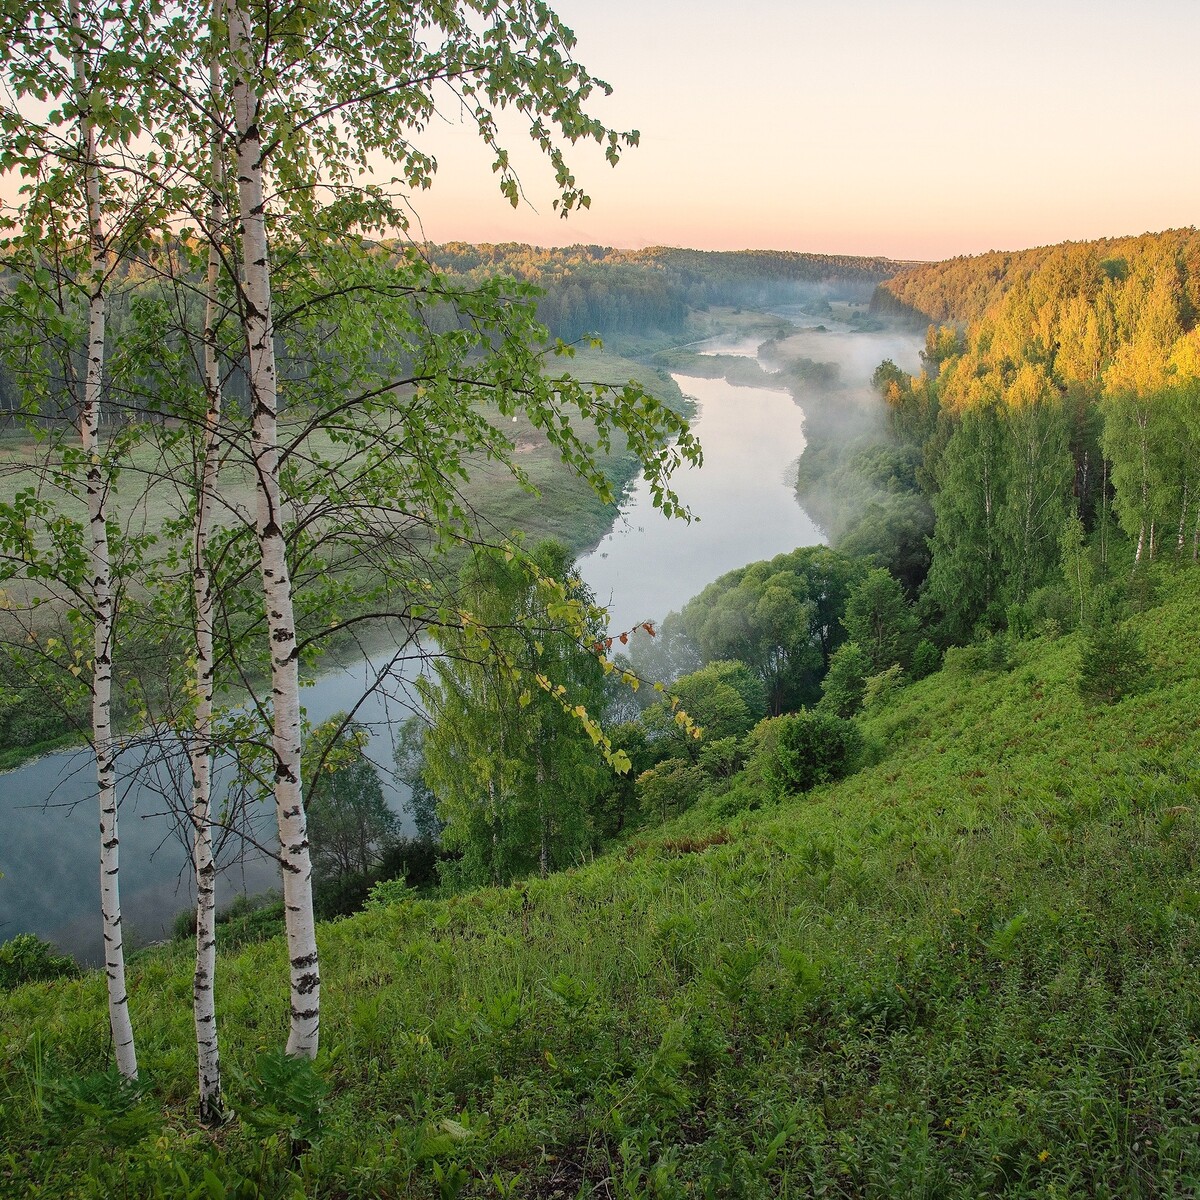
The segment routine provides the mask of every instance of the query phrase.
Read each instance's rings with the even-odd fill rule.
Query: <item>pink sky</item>
[[[552,214],[550,178],[517,131],[514,152],[530,202],[514,212],[497,193],[488,157],[464,128],[448,123],[433,132],[441,168],[434,188],[417,199],[425,234],[434,240],[683,245],[707,249],[766,248],[930,258],[1191,225],[1200,217],[1200,123],[1187,56],[1200,42],[1200,2],[1187,0],[1004,0],[1004,4],[963,4],[961,0],[752,0],[738,4],[699,0],[560,0],[553,6],[580,37],[576,55],[616,89],[595,111],[611,126],[641,129],[642,143],[613,171],[595,153],[576,153],[577,173],[593,197],[593,208],[564,222]]]

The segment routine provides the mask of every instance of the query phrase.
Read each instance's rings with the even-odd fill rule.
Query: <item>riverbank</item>
[[[498,542],[520,533],[532,544],[547,537],[563,541],[578,554],[596,545],[611,527],[622,499],[636,480],[639,464],[619,437],[597,460],[611,484],[614,500],[605,503],[582,478],[564,466],[555,447],[520,414],[501,426],[517,447],[516,462],[537,493],[530,492],[500,465],[482,458],[465,464],[469,475],[460,495],[465,510],[473,514],[481,536]],[[0,771],[11,771],[40,756],[85,744],[88,717],[87,696],[79,687],[55,696],[43,687],[31,687],[18,669],[5,678],[0,664]],[[133,449],[116,502],[116,519],[126,527],[162,530],[179,517],[179,496],[162,481],[167,477],[160,449],[148,442]],[[582,346],[572,356],[551,360],[551,368],[580,380],[618,386],[632,380],[674,411],[686,414],[693,410],[667,372],[610,350]],[[30,637],[58,636],[62,609],[50,594],[34,585],[10,582],[0,594],[0,639],[15,647],[28,646]],[[348,627],[356,613],[351,596],[342,611],[340,628],[322,632],[321,670],[333,668],[389,644],[387,629]],[[35,483],[36,444],[33,438],[8,431],[0,439],[0,503],[11,504],[19,492]],[[164,684],[151,668],[139,680],[139,702],[122,706],[119,695],[114,712],[118,727],[130,734],[145,708],[153,713],[163,699]],[[125,671],[138,658],[151,665],[156,659],[153,628],[142,625],[127,629],[118,668]],[[248,474],[229,468],[221,484],[230,511],[252,512],[255,497]],[[310,450],[319,459],[334,461],[338,452],[331,438],[317,438]],[[63,494],[64,511],[78,521],[85,517],[80,499]],[[443,571],[452,579],[457,556],[450,554]],[[363,566],[363,593],[370,591],[371,569]]]

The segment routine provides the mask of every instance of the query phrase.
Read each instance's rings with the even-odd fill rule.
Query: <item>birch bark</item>
[[[99,437],[106,330],[106,283],[108,254],[102,210],[100,171],[95,124],[91,114],[92,90],[83,46],[82,17],[79,0],[71,0],[72,68],[79,118],[90,249],[86,364],[79,422],[81,447],[85,458],[89,540],[90,592],[93,614],[92,736],[96,761],[100,824],[100,888],[109,1017],[118,1071],[126,1078],[136,1079],[138,1069],[127,995],[119,889],[119,841],[114,742],[111,720],[112,656],[115,613],[108,534],[108,484],[104,477]]]
[[[227,0],[226,11],[231,58],[236,140],[238,217],[242,251],[242,301],[252,415],[251,447],[256,493],[256,523],[271,661],[274,785],[290,974],[290,1027],[286,1050],[289,1055],[313,1058],[318,1050],[320,977],[312,902],[312,876],[301,782],[301,731],[297,645],[282,512],[277,425],[277,380],[271,311],[270,275],[263,178],[263,147],[259,124],[260,101],[252,82],[249,18],[244,8]]]
[[[218,435],[222,412],[222,391],[217,343],[218,297],[220,258],[217,239],[225,221],[223,155],[220,130],[214,118],[211,167],[210,244],[207,267],[204,333],[204,382],[206,398],[202,467],[192,545],[192,574],[195,621],[195,681],[196,707],[190,757],[193,784],[191,809],[194,832],[193,857],[196,885],[196,949],[193,986],[193,1005],[197,1052],[200,1120],[216,1125],[222,1118],[220,1062],[215,1007],[215,890],[216,866],[213,855],[211,805],[213,690],[213,595],[209,556],[212,504],[216,494],[219,459]],[[210,63],[210,100],[216,113],[222,75],[215,54]],[[222,0],[214,0],[214,25],[218,25]]]

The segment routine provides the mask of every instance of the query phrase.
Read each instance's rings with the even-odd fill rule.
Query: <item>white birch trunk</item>
[[[1103,572],[1107,575],[1108,561],[1108,541],[1109,503],[1107,495],[1107,483],[1109,460],[1102,455],[1101,517],[1100,524],[1100,561]]]
[[[223,189],[224,175],[220,133],[214,128],[211,171],[210,246],[207,275],[204,338],[204,370],[206,401],[203,460],[193,539],[192,562],[196,660],[195,671],[196,707],[190,755],[192,782],[193,859],[196,885],[196,948],[193,987],[194,1020],[197,1048],[199,1111],[201,1122],[217,1125],[222,1117],[220,1064],[214,993],[216,957],[215,910],[216,869],[212,847],[211,806],[213,687],[213,595],[208,559],[212,504],[216,488],[219,461],[217,436],[222,412],[222,394],[216,336],[217,307],[220,260],[216,239],[224,219]],[[219,98],[220,74],[215,56],[210,65],[210,91],[214,112]]]
[[[256,525],[270,645],[275,796],[290,972],[290,1030],[286,1048],[289,1055],[314,1058],[318,1050],[320,978],[312,903],[311,870],[301,783],[301,730],[297,649],[290,580],[286,558],[278,467],[276,371],[270,303],[270,278],[265,213],[258,95],[251,86],[248,17],[243,9],[231,3],[227,8],[231,57],[235,72],[233,87],[237,141],[238,199],[243,261],[243,300],[252,411],[251,443],[257,492]]]
[[[90,113],[91,89],[80,39],[81,15],[78,0],[73,0],[69,9],[74,38],[73,71],[79,109],[87,201],[90,253],[86,367],[79,419],[81,446],[87,465],[86,485],[89,529],[89,586],[93,610],[92,733],[96,761],[100,823],[100,888],[109,1017],[118,1071],[127,1079],[136,1079],[138,1070],[126,988],[119,890],[119,844],[114,741],[111,723],[112,655],[115,616],[107,526],[108,490],[101,464],[99,434],[102,379],[105,353],[107,252],[101,203],[100,176],[95,129]]]

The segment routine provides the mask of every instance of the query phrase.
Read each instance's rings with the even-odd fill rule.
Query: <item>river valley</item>
[[[804,447],[802,408],[787,391],[679,374],[676,382],[698,405],[693,425],[704,447],[705,467],[679,475],[675,488],[696,519],[691,524],[663,519],[640,482],[629,493],[613,528],[579,564],[583,577],[609,611],[613,634],[645,621],[660,621],[720,574],[749,562],[822,541],[824,537],[795,500],[793,468]],[[0,777],[0,940],[31,931],[87,964],[100,961],[101,944],[97,902],[94,781],[88,754],[81,751],[51,754]],[[182,761],[150,765],[146,751],[132,745],[119,762],[123,789],[121,814],[123,916],[137,943],[168,937],[174,916],[192,902],[188,857],[167,797],[180,786]],[[827,328],[797,316],[797,331],[762,364],[769,369],[784,352],[839,365],[846,396],[867,399],[871,371],[886,356],[915,371],[919,343],[912,335],[860,333],[826,319]],[[369,751],[392,807],[402,811],[405,792],[392,777],[391,726],[410,714],[412,699],[403,682],[417,667],[403,667],[361,705],[354,716],[373,732]],[[309,719],[318,720],[351,708],[394,656],[388,650],[321,675],[303,696]],[[276,885],[277,867],[260,853],[236,863],[228,852],[218,898],[223,903],[237,890],[260,891]],[[757,340],[716,339],[696,349],[705,354],[757,356]],[[257,826],[269,842],[272,810],[260,803]]]

